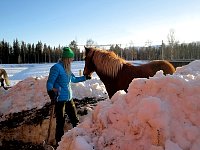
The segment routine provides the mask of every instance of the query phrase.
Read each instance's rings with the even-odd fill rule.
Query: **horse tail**
[[[10,81],[8,77],[7,72],[3,69],[1,69],[3,77],[5,80],[6,85],[9,86],[10,85]]]
[[[162,65],[164,74],[166,75],[167,74],[173,74],[176,70],[174,66],[169,62],[168,61],[164,61],[164,64]]]

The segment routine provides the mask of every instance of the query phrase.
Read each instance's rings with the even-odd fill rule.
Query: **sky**
[[[70,130],[64,134],[58,147],[57,150],[99,150],[97,149],[106,150],[114,149],[125,150],[131,150],[135,149],[140,150],[199,150],[200,144],[200,108],[200,87],[200,60],[196,60],[185,66],[178,67],[173,75],[164,76],[162,71],[158,71],[155,76],[148,78],[137,78],[130,83],[127,94],[125,91],[118,91],[110,100],[105,93],[105,88],[102,83],[98,78],[93,78],[89,80],[72,85],[74,93],[74,97],[79,97],[80,100],[85,97],[105,97],[107,99],[98,103],[81,122],[77,127]],[[49,64],[45,68],[44,64],[33,65],[2,65],[8,72],[11,82],[14,80],[20,80],[17,75],[21,74],[21,82],[16,83],[13,87],[8,90],[0,89],[0,113],[1,115],[0,122],[9,119],[9,114],[20,112],[34,108],[42,108],[50,99],[46,93],[45,86],[48,74]],[[5,134],[1,138],[9,136],[19,140],[22,132],[27,136],[23,136],[30,141],[34,139],[41,140],[41,137],[47,129],[40,127],[35,132],[34,125],[27,130],[22,128],[23,132],[16,129],[10,134]],[[37,72],[41,75],[36,80],[35,75]],[[27,75],[25,70],[29,70],[32,74]],[[42,73],[41,68],[46,71]],[[48,123],[45,124],[48,128]]]
[[[36,43],[39,41],[48,45],[57,47],[60,43],[61,46],[67,46],[71,41],[75,40],[78,45],[85,45],[87,40],[91,39],[96,43],[100,45],[113,44],[121,44],[121,46],[127,46],[131,45],[138,46],[143,46],[149,42],[153,45],[162,43],[162,39],[166,44],[168,40],[167,37],[171,29],[174,33],[175,39],[180,42],[191,42],[200,41],[200,32],[199,28],[200,24],[200,0],[167,0],[169,1],[161,0],[111,0],[101,0],[97,1],[91,0],[61,0],[57,1],[51,0],[33,0],[35,1],[27,0],[3,0],[1,3],[1,7],[0,11],[1,15],[0,26],[0,40],[4,40],[11,43],[17,38],[20,41],[24,41],[27,43]]]

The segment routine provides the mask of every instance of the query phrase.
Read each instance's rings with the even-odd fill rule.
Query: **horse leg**
[[[1,86],[4,87],[4,79],[2,78],[0,78]]]
[[[116,86],[114,84],[112,85],[105,83],[104,84],[106,88],[106,90],[110,99],[111,99],[113,95],[117,92]],[[110,85],[110,86],[109,87],[109,85]]]

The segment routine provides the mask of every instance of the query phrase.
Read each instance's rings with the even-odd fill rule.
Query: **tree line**
[[[108,50],[113,51],[118,55],[127,60],[157,60],[161,59],[170,60],[189,60],[200,59],[200,42],[184,43],[180,43],[174,40],[173,36],[167,40],[170,42],[166,44],[162,42],[161,45],[153,46],[150,44],[142,47],[129,46],[129,47],[122,48],[120,44],[113,44],[109,45]],[[39,40],[37,44],[31,43],[27,43],[27,44],[23,41],[19,42],[18,39],[15,39],[12,45],[4,40],[0,41],[0,64],[9,64],[32,63],[50,63],[57,62],[61,56],[62,52],[62,46],[54,47],[49,46],[45,42],[44,44]],[[72,40],[68,46],[74,51],[75,55],[74,61],[79,61],[84,59],[84,52],[80,50],[79,46],[75,40]],[[85,46],[94,47],[104,48],[105,47],[96,43],[91,39],[86,41]]]
[[[40,41],[36,44],[27,43],[27,45],[24,41],[20,42],[19,43],[18,39],[15,39],[12,45],[4,40],[0,41],[0,63],[3,64],[11,64],[30,63],[48,63],[57,62],[60,57],[61,57],[62,52],[62,48],[60,45],[57,47],[51,47],[49,44],[48,46],[45,42],[44,44]],[[75,41],[73,41],[68,45],[71,47],[75,54],[75,60],[82,60],[83,56],[81,55],[83,55],[78,48]]]
[[[119,47],[115,46],[112,50],[119,54],[124,58],[127,60],[162,60],[162,59],[171,61],[178,60],[191,60],[200,59],[200,42],[193,42],[191,43],[184,43],[178,44],[180,43],[176,43],[173,45],[167,45],[163,43],[160,45],[154,46],[136,47],[131,47],[125,48],[121,50]]]

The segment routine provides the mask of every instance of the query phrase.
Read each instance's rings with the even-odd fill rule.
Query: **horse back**
[[[119,88],[125,90],[126,92],[129,85],[135,77],[136,78],[147,78],[151,77],[155,75],[157,71],[163,70],[163,72],[165,75],[168,74],[173,74],[175,71],[175,69],[173,65],[167,61],[160,60],[158,61],[153,61],[149,63],[140,65],[141,66],[135,66],[129,63],[123,64],[122,70],[119,72],[117,77],[116,80],[117,85]]]

